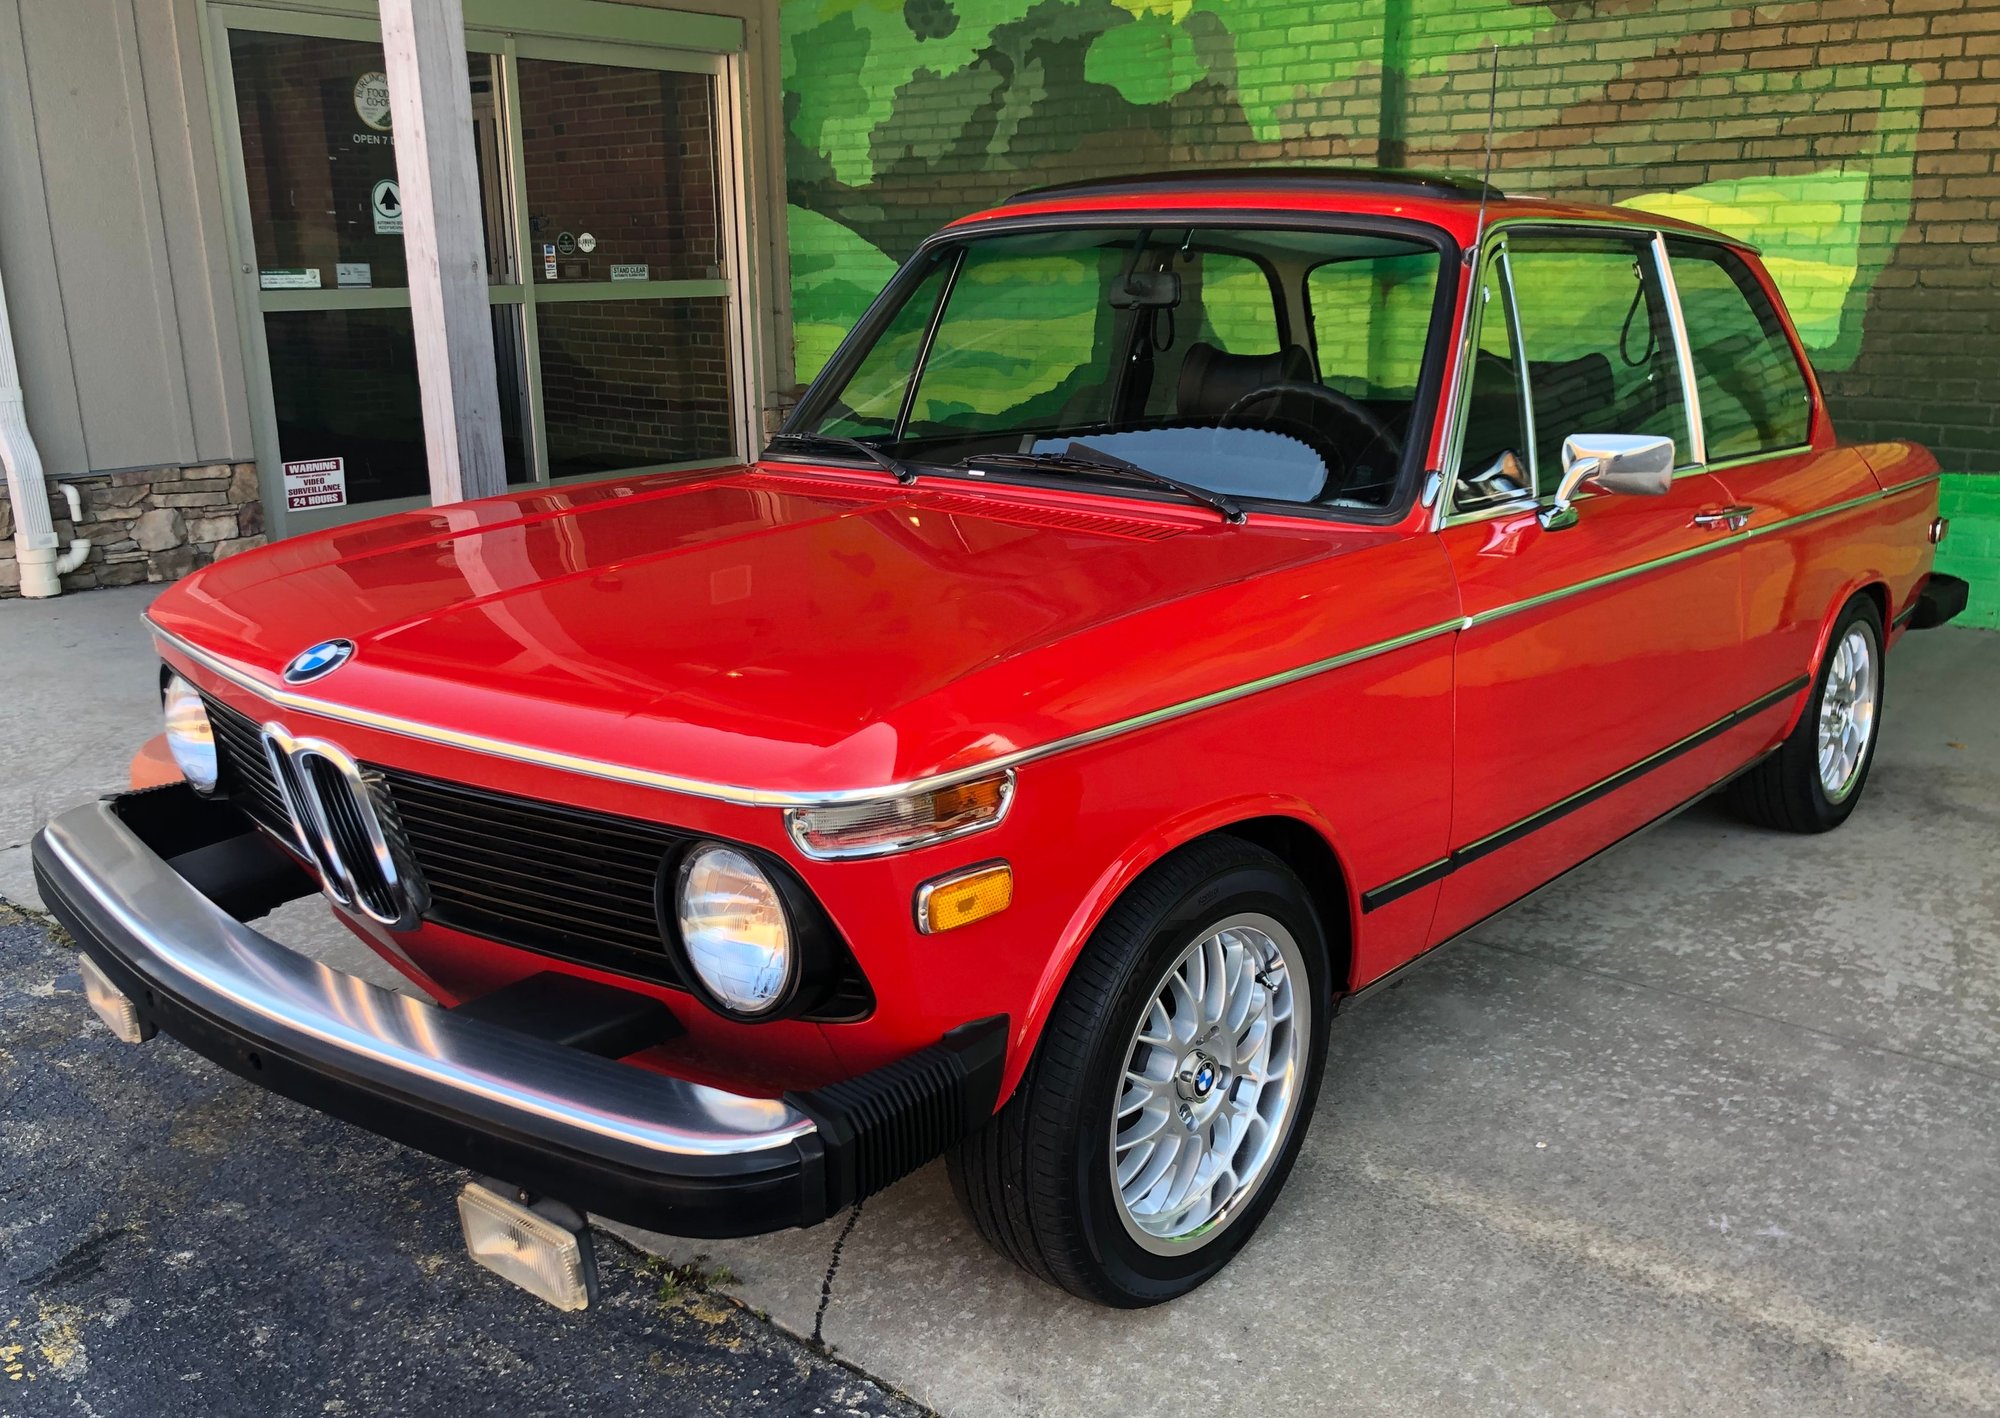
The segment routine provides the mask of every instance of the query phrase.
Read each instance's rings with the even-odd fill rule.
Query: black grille
[[[657,824],[507,794],[370,764],[363,769],[377,784],[377,810],[387,829],[396,831],[429,891],[424,919],[484,939],[676,987],[686,985],[661,931],[655,904],[656,881],[663,860],[694,839],[691,834]],[[245,715],[207,698],[219,751],[221,791],[266,829],[292,841],[291,822],[262,746],[260,727]],[[873,995],[834,927],[815,906],[801,926],[839,958],[822,1001],[803,1017],[828,1021],[860,1019],[873,1009]],[[340,844],[347,862],[372,869],[368,843],[344,784],[320,783],[337,835],[356,834]],[[374,872],[362,890],[373,890],[380,874]]]
[[[248,717],[204,695],[204,701],[216,742],[219,762],[219,788],[222,795],[239,806],[260,825],[288,841],[294,839],[293,827],[262,745],[260,726]]]
[[[429,919],[468,934],[671,983],[681,983],[660,932],[655,906],[655,883],[663,859],[689,838],[655,824],[505,795],[397,770],[379,768],[415,861],[430,887]]]

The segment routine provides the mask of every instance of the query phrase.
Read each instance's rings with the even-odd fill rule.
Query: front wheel
[[[1760,825],[1801,833],[1825,832],[1843,823],[1853,810],[1865,786],[1878,735],[1884,684],[1884,638],[1881,616],[1872,598],[1864,594],[1849,600],[1835,624],[1807,705],[1792,733],[1778,749],[1736,780],[1728,791],[1728,802],[1741,816]]]
[[[1236,838],[1216,837],[1189,844],[1157,864],[1108,912],[1073,969],[1021,1084],[989,1125],[957,1147],[947,1162],[955,1192],[985,1239],[1031,1272],[1084,1298],[1123,1308],[1153,1305],[1189,1292],[1220,1270],[1246,1243],[1278,1195],[1302,1143],[1324,1061],[1331,994],[1324,933],[1302,883],[1276,856]]]

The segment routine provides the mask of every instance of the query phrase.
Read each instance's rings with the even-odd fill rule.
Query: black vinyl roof
[[[1274,165],[1266,167],[1187,168],[1180,171],[1122,175],[1053,184],[1023,190],[1005,199],[1007,205],[1052,197],[1082,197],[1123,194],[1148,189],[1185,192],[1254,186],[1269,186],[1304,192],[1339,194],[1370,193],[1399,190],[1443,201],[1501,200],[1504,194],[1483,181],[1449,173],[1367,167]]]

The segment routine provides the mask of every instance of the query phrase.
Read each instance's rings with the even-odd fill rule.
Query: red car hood
[[[1396,533],[1319,524],[1226,527],[1205,510],[1050,496],[988,485],[956,491],[879,486],[865,477],[769,469],[657,475],[398,515],[233,557],[181,582],[153,604],[156,625],[269,685],[297,652],[327,637],[355,641],[355,659],[305,692],[327,702],[558,752],[724,784],[788,792],[870,787],[954,769],[1336,654],[1357,635],[1329,629],[1353,618],[1318,564],[1336,552],[1387,553]]]

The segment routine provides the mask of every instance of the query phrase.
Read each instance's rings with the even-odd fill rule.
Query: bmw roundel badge
[[[356,647],[350,639],[329,639],[310,646],[292,659],[283,671],[283,680],[289,684],[302,684],[316,680],[332,672],[353,657]]]

